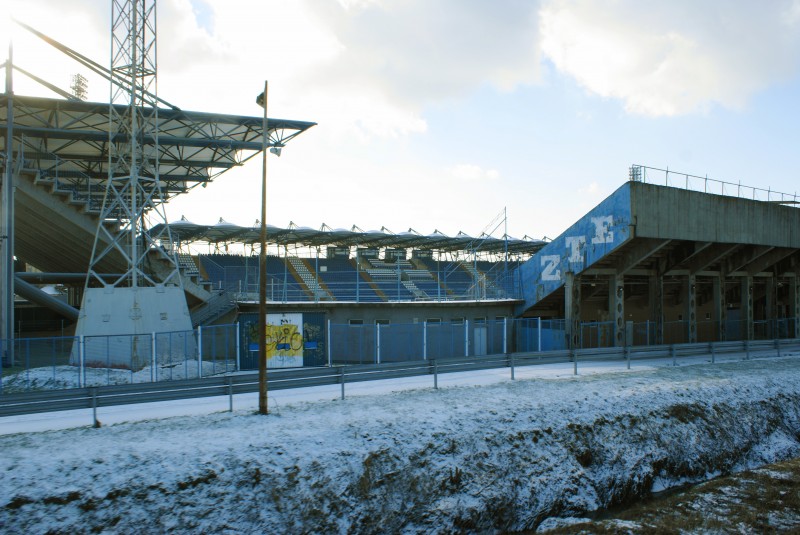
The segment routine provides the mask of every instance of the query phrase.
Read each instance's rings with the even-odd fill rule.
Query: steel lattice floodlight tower
[[[186,355],[192,327],[179,270],[179,265],[166,219],[159,177],[156,35],[156,0],[112,0],[111,63],[112,78],[109,111],[109,151],[108,176],[101,214],[95,239],[76,334],[85,338],[84,349],[87,364],[102,354],[105,360],[106,344],[111,343],[110,364],[121,364],[137,369],[150,363],[157,349],[159,360]],[[103,268],[121,257],[127,267],[124,272],[110,277],[103,274]],[[150,333],[171,333],[167,345],[155,343]],[[92,348],[93,335],[104,337],[95,352]],[[136,335],[108,339],[108,335]]]

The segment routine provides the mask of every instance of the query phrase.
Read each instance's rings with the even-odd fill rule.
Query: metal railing
[[[629,180],[662,185],[707,193],[786,204],[796,205],[800,203],[797,192],[791,194],[745,185],[740,182],[736,183],[723,181],[672,170],[635,164],[630,167],[629,174]]]
[[[402,270],[385,276],[370,276],[369,280],[364,277],[365,271],[352,270],[328,270],[323,275],[310,271],[312,279],[301,283],[290,274],[269,273],[267,277],[266,296],[269,302],[316,302],[322,300],[369,303],[403,301],[429,301],[433,302],[511,299],[521,299],[522,293],[517,276],[512,269],[507,272],[497,269],[479,273],[477,278],[465,273],[459,279],[444,271],[431,270],[427,271],[428,277],[423,279],[418,274],[427,270],[414,269],[412,274]],[[226,291],[240,301],[253,301],[257,299],[259,286],[257,266],[219,266],[217,274],[210,282],[214,289]],[[407,288],[405,282],[412,282],[420,293],[415,293]],[[325,288],[321,291],[315,291],[316,288]]]
[[[438,388],[439,375],[443,374],[508,368],[511,380],[515,379],[517,368],[571,362],[576,376],[582,364],[603,361],[616,361],[630,368],[632,362],[655,359],[671,359],[674,366],[680,358],[709,355],[711,364],[717,363],[717,355],[744,353],[744,359],[751,359],[757,351],[760,357],[781,356],[788,351],[800,350],[800,339],[747,341],[624,347],[515,353],[480,356],[375,364],[270,371],[267,381],[268,391],[325,386],[340,386],[340,397],[344,400],[346,383],[430,376],[433,388]],[[92,422],[97,423],[97,408],[132,404],[170,401],[219,396],[229,396],[229,411],[233,411],[234,395],[258,392],[258,374],[252,373],[168,382],[89,387],[0,396],[0,417],[81,409],[92,409]]]

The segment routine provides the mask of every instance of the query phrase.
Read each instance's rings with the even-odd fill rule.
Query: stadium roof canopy
[[[267,225],[267,240],[268,244],[307,246],[311,247],[326,246],[378,248],[382,247],[408,249],[410,248],[443,251],[462,251],[496,253],[505,253],[532,255],[544,246],[547,242],[526,237],[522,239],[508,237],[498,238],[486,235],[475,237],[459,232],[456,236],[450,237],[438,231],[428,235],[419,234],[411,229],[407,232],[397,234],[381,230],[364,231],[355,227],[351,229],[331,229],[324,225],[321,230],[291,225],[288,229]],[[238,226],[221,220],[216,225],[199,225],[183,219],[169,224],[173,239],[182,243],[193,242],[255,244],[260,243],[260,225],[249,227]],[[161,229],[155,228],[153,232],[160,233]]]
[[[99,208],[108,174],[109,124],[109,104],[13,95],[13,136],[23,143],[24,168],[38,171],[41,179],[55,182],[55,190],[71,191],[75,196],[89,201],[90,209]],[[207,183],[228,169],[241,165],[262,150],[263,118],[188,111],[172,107],[158,109],[159,137],[159,176],[165,201],[198,185]],[[317,123],[279,119],[268,119],[269,146],[282,147],[290,140]],[[8,94],[0,94],[0,130],[6,131],[8,120]],[[124,142],[125,134],[115,134],[114,141]],[[144,139],[145,144],[153,143],[151,139]]]
[[[12,63],[10,59],[0,66],[10,77],[12,69],[30,78],[63,98],[59,99],[0,94],[0,129],[5,133],[10,121],[14,140],[24,159],[20,167],[38,172],[38,180],[52,183],[54,192],[71,193],[74,201],[86,202],[86,211],[99,212],[109,173],[109,149],[114,145],[124,145],[129,142],[128,135],[112,118],[125,117],[126,105],[86,102]],[[157,172],[161,188],[161,203],[200,184],[205,184],[229,169],[240,165],[259,153],[264,147],[263,116],[257,117],[186,111],[146,91],[141,97],[146,105],[141,115],[157,122],[149,130],[158,132],[158,163]],[[132,90],[131,80],[105,67],[20,21],[14,22],[84,67],[106,79],[126,93]],[[282,147],[290,140],[316,124],[312,122],[268,118],[268,147]],[[144,146],[155,146],[153,136],[145,135],[138,142]],[[9,120],[9,98],[14,116]],[[141,168],[153,169],[154,161]]]

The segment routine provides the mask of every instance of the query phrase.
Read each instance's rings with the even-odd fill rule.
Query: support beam
[[[725,271],[730,274],[742,270],[747,266],[772,250],[774,248],[770,246],[747,246],[726,260]]]
[[[663,275],[658,274],[650,277],[649,282],[649,298],[651,306],[651,316],[654,323],[654,331],[655,339],[650,343],[663,344],[664,339],[663,334],[664,323],[663,302],[664,298],[663,283]]]
[[[625,321],[624,294],[624,276],[620,275],[616,275],[609,278],[609,305],[614,324],[614,346],[619,347],[626,345]]]
[[[687,281],[686,317],[687,321],[687,327],[688,343],[697,343],[697,303],[696,276],[690,274]]]
[[[753,296],[753,277],[751,276],[741,277],[741,319],[744,323],[744,332],[746,340],[753,340],[754,336],[754,331]]]
[[[775,334],[777,333],[777,312],[776,291],[777,285],[773,276],[765,280],[765,309],[764,317],[767,321],[767,330],[766,334],[768,338],[776,338]]]
[[[727,303],[725,287],[725,276],[721,274],[713,279],[714,311],[714,318],[717,323],[717,331],[718,341],[726,341],[727,337],[726,329],[727,325]]]
[[[634,241],[626,250],[620,261],[616,266],[616,274],[623,276],[629,271],[670,243],[670,240],[646,238],[639,238]]]
[[[788,334],[794,338],[800,338],[800,271],[794,277],[789,278],[790,313],[793,315],[793,333]]]
[[[581,298],[580,277],[571,272],[565,272],[565,312],[567,344],[567,349],[576,349],[580,347],[580,327],[581,305]]]
[[[784,248],[776,248],[761,256],[752,262],[744,266],[744,270],[750,275],[754,275],[767,270],[791,255],[796,253],[796,249]]]
[[[674,241],[674,245],[665,256],[659,259],[658,271],[661,273],[668,276],[680,275],[685,272],[684,263],[695,254],[694,244],[690,242],[686,242]]]
[[[685,263],[685,267],[690,274],[695,274],[719,263],[721,260],[735,252],[740,246],[736,244],[714,244],[708,247],[705,247],[699,252],[691,256]]]

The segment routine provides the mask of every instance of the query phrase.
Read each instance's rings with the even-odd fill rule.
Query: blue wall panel
[[[566,231],[543,248],[527,262],[519,268],[523,295],[525,304],[519,309],[520,314],[556,290],[564,285],[566,272],[580,273],[626,242],[631,238],[631,198],[630,183],[626,183],[584,216]]]

